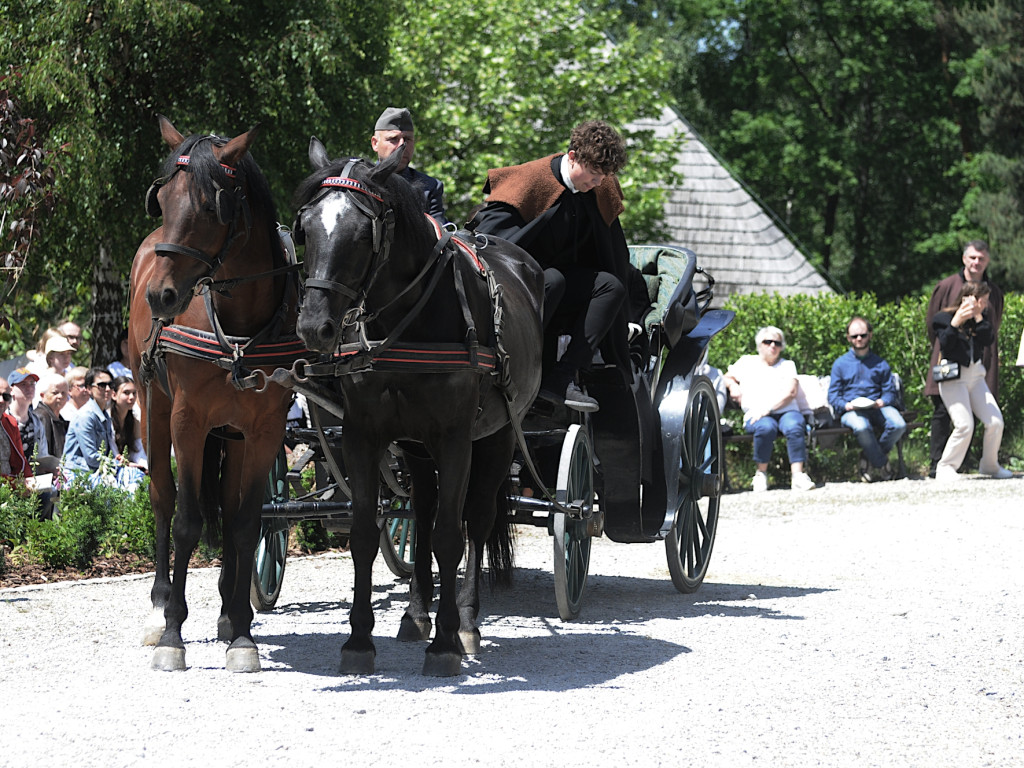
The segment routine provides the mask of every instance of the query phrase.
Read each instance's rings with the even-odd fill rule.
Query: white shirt
[[[759,355],[745,355],[728,368],[727,374],[739,382],[742,392],[742,407],[746,418],[747,413],[762,415],[769,413],[769,408],[780,400],[790,389],[797,374],[795,364],[790,360],[780,358],[773,366],[769,366]],[[776,414],[799,410],[795,398],[770,413]]]

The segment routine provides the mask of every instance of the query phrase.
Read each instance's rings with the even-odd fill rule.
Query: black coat
[[[932,318],[932,327],[935,332],[943,358],[964,366],[982,360],[985,349],[994,341],[994,333],[987,309],[983,314],[981,322],[976,322],[972,319],[967,321],[959,329],[950,324],[954,313],[946,311],[939,312]]]

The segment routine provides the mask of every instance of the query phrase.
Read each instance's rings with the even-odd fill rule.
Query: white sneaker
[[[791,487],[794,490],[807,491],[815,489],[816,485],[812,479],[804,472],[794,472],[792,476]]]
[[[1013,473],[1009,470],[998,465],[995,471],[983,471],[979,470],[980,474],[986,475],[994,479],[1010,479],[1014,477]]]
[[[752,491],[756,493],[766,492],[768,485],[766,472],[756,471],[752,481]]]
[[[937,467],[935,477],[936,481],[946,483],[961,481],[961,475],[955,470],[948,467]]]

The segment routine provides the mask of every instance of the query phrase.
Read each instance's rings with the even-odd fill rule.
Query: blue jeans
[[[753,449],[753,457],[756,464],[767,464],[770,459],[774,441],[780,432],[786,437],[788,457],[791,464],[806,462],[807,454],[805,434],[806,428],[804,417],[799,411],[789,411],[779,414],[770,414],[752,423],[744,425],[746,432],[754,434]]]
[[[889,453],[906,431],[906,423],[897,408],[890,406],[886,406],[880,409],[872,409],[848,411],[841,415],[841,423],[852,430],[866,458],[873,467],[882,467],[887,463]],[[875,430],[881,430],[881,437],[876,437]]]

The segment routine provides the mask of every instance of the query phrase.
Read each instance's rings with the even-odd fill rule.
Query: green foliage
[[[114,490],[103,487],[91,489],[81,483],[61,491],[59,506],[59,519],[43,520],[29,520],[27,525],[25,551],[31,557],[53,568],[75,567],[86,568],[99,551],[101,540],[111,514]]]
[[[0,575],[5,572],[7,564],[4,550],[11,548],[24,541],[26,529],[29,521],[35,518],[38,508],[38,498],[21,490],[17,489],[7,482],[0,482]]]
[[[406,0],[403,16],[395,20],[391,38],[392,56],[389,72],[395,79],[388,98],[411,108],[417,125],[417,154],[413,164],[445,181],[450,220],[462,222],[473,207],[483,201],[482,189],[487,170],[565,151],[571,128],[585,119],[605,119],[619,129],[639,118],[659,118],[667,102],[667,67],[660,46],[641,39],[634,30],[623,29],[612,48],[605,35],[616,15],[608,12],[582,13],[576,0]],[[664,195],[658,188],[671,179],[675,141],[655,138],[651,131],[628,134],[630,160],[621,177],[627,204],[622,224],[632,242],[659,240]]]

